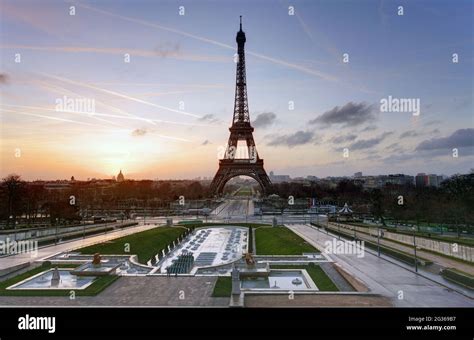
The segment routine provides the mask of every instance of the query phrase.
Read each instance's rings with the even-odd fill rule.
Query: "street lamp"
[[[9,226],[9,228],[12,223],[13,223],[14,229],[14,239],[16,242],[17,237],[16,228],[16,224],[14,223],[13,222],[13,215],[10,215],[9,218],[10,219]]]
[[[55,244],[59,243],[58,242],[58,224],[59,218],[56,218],[56,233]]]
[[[416,240],[415,227],[411,228],[413,229],[413,236],[414,252],[415,267],[415,271],[418,272],[417,256],[416,249]]]
[[[380,258],[380,228],[378,224],[377,226],[377,243],[378,255]]]

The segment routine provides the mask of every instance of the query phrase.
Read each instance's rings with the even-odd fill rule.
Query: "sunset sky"
[[[16,172],[26,179],[109,178],[122,170],[126,177],[155,179],[212,177],[217,169],[219,152],[226,145],[233,112],[235,76],[235,37],[239,24],[239,15],[243,15],[243,29],[247,35],[246,56],[249,108],[259,155],[264,159],[266,171],[297,176],[314,175],[320,177],[352,174],[359,171],[369,174],[405,173],[411,175],[421,172],[442,174],[465,173],[474,167],[473,80],[473,1],[467,1],[173,1],[50,1],[0,0],[0,64],[1,176]],[[420,99],[420,116],[408,112],[380,112],[380,100],[390,97]],[[57,111],[57,103],[65,98],[94,100],[94,113],[76,109],[71,112]],[[459,158],[452,157],[452,148],[459,149]],[[404,16],[397,15],[399,5],[404,6]],[[349,63],[343,63],[343,53],[349,53]],[[343,148],[349,149],[349,158],[343,158]],[[289,6],[294,6],[295,15],[289,15]],[[458,62],[453,64],[453,52],[458,55]],[[75,15],[70,15],[70,6],[75,6]],[[179,15],[179,6],[184,6],[184,15]],[[130,54],[130,63],[125,62],[125,54]]]

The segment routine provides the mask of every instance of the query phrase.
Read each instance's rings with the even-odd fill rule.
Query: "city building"
[[[273,171],[272,170],[269,174],[269,175],[271,182],[276,183],[287,182],[291,181],[291,177],[288,175],[275,175]]]
[[[432,174],[418,173],[415,178],[415,182],[417,187],[429,187],[427,186],[434,187],[439,187],[445,178],[441,175]]]

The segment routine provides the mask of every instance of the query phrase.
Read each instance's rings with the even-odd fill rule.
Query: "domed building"
[[[123,182],[125,179],[123,173],[122,175],[122,170],[120,170],[119,174],[117,176],[116,181],[119,182]]]

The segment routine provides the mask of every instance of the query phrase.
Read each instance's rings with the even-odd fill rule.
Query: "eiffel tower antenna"
[[[219,168],[211,184],[211,191],[218,195],[222,194],[225,185],[231,178],[239,176],[248,176],[256,180],[259,184],[264,195],[271,185],[270,180],[263,166],[263,159],[260,158],[257,152],[253,134],[254,129],[251,125],[248,105],[246,77],[245,56],[245,52],[244,47],[246,40],[245,34],[242,30],[242,16],[240,16],[240,29],[237,33],[236,37],[238,58],[236,68],[236,81],[234,107],[234,111],[232,125],[229,129],[230,134],[224,159],[219,160]],[[248,152],[248,158],[236,158],[236,154],[238,141],[246,141]]]

